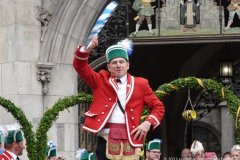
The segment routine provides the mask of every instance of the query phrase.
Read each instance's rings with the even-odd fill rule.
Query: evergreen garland
[[[156,95],[161,99],[165,96],[170,94],[170,93],[174,91],[178,91],[180,89],[187,87],[194,88],[205,91],[207,93],[211,93],[211,92],[219,96],[221,101],[226,101],[229,109],[229,113],[232,114],[235,120],[235,126],[237,134],[237,142],[239,145],[240,141],[240,122],[239,118],[240,110],[240,100],[232,91],[232,90],[226,88],[221,84],[223,83],[219,83],[214,80],[210,79],[202,79],[194,77],[188,77],[184,78],[180,78],[173,81],[167,84],[164,84],[160,86],[159,87],[155,92]]]
[[[53,124],[57,119],[59,115],[59,112],[69,108],[80,103],[87,103],[92,101],[92,95],[84,93],[80,93],[76,96],[71,96],[60,99],[54,104],[54,106],[47,110],[44,114],[35,133],[32,129],[32,125],[26,117],[21,109],[13,104],[11,101],[7,100],[0,96],[0,105],[13,115],[13,116],[19,123],[22,127],[26,141],[27,151],[29,160],[45,160],[45,151],[47,143],[47,132]],[[222,101],[226,101],[228,105],[230,114],[231,112],[236,121],[237,138],[237,142],[240,143],[240,127],[239,129],[240,122],[238,114],[240,113],[240,101],[237,96],[235,96],[231,90],[225,88],[222,84],[215,81],[211,79],[201,79],[193,77],[188,77],[184,78],[180,78],[173,81],[167,84],[162,85],[154,92],[161,100],[165,96],[170,94],[170,93],[186,87],[195,88],[200,90],[204,90],[206,93],[211,92],[219,96]],[[150,113],[145,109],[143,113],[143,117]]]

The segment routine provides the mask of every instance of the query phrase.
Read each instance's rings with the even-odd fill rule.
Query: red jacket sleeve
[[[99,76],[99,74],[92,69],[89,65],[88,62],[88,58],[90,54],[90,52],[81,52],[80,49],[83,46],[81,46],[77,48],[74,55],[73,66],[80,77],[86,82],[88,86],[92,88],[92,89],[97,87],[97,83]]]

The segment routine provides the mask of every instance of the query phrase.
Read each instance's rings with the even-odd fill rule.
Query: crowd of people
[[[234,145],[231,150],[224,153],[223,153],[222,157],[217,157],[216,153],[211,151],[205,151],[203,146],[201,142],[196,140],[192,142],[191,148],[186,148],[182,149],[181,154],[181,158],[184,160],[216,160],[220,159],[225,160],[240,160],[240,145]]]

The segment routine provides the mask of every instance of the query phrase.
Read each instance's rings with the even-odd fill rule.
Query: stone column
[[[1,68],[0,77],[0,96],[10,100],[17,106],[21,108],[24,112],[29,121],[32,122],[34,127],[38,124],[39,120],[43,113],[43,110],[41,84],[36,79],[36,74],[37,70],[36,66],[36,62],[38,58],[40,49],[40,36],[41,31],[40,24],[35,17],[36,11],[35,6],[40,4],[42,0],[0,0],[0,70]],[[17,122],[12,116],[12,115],[0,106],[0,124],[3,125]],[[26,151],[24,151],[24,155],[20,159],[27,159]]]
[[[220,104],[221,108],[221,124],[222,122],[221,135],[222,135],[221,142],[222,146],[221,147],[222,154],[227,151],[230,151],[233,146],[236,142],[236,134],[234,124],[233,116],[230,114],[229,113],[229,108],[228,110],[226,102],[223,102]]]

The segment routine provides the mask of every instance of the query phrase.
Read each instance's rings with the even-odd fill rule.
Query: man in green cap
[[[51,141],[50,140],[47,144],[46,153],[46,159],[49,160],[63,160],[66,158],[62,156],[58,156],[57,158],[57,144],[55,142]]]
[[[159,139],[156,139],[149,141],[146,148],[146,160],[160,160],[161,152],[161,140]]]
[[[57,156],[56,148],[54,148],[48,147],[46,153],[47,160],[56,160]]]
[[[8,131],[7,135],[4,139],[4,148],[5,148],[4,152],[0,155],[0,159],[3,160],[19,160],[19,157],[17,156],[21,156],[23,153],[23,149],[25,149],[25,146],[23,140],[23,132],[19,129],[15,130],[12,130]]]
[[[79,149],[77,152],[76,158],[79,160],[95,160],[95,156],[93,152],[89,153],[88,152],[86,149]]]

